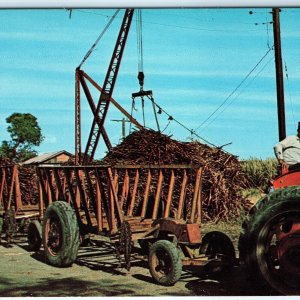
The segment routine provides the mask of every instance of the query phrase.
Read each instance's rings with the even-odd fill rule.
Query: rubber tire
[[[200,254],[204,254],[210,257],[213,257],[217,255],[217,254],[221,254],[225,255],[233,260],[235,260],[235,250],[233,245],[229,237],[225,234],[221,232],[217,231],[211,231],[204,235],[201,245],[199,250]]]
[[[49,205],[45,213],[43,221],[43,242],[45,254],[48,263],[54,266],[61,267],[66,267],[71,266],[74,261],[76,260],[80,243],[79,232],[79,228],[76,216],[74,211],[68,203],[63,201],[56,201]],[[47,227],[46,225],[53,216],[59,221],[61,228],[62,237],[60,249],[55,253],[49,249],[46,239],[46,231]]]
[[[40,248],[42,244],[42,227],[41,223],[37,220],[33,220],[33,221],[29,223],[28,228],[27,235],[28,247],[29,251],[38,251]]]
[[[218,272],[218,273],[230,271],[233,267],[236,260],[235,248],[232,242],[229,237],[225,234],[221,232],[217,231],[211,231],[204,235],[199,251],[200,254],[205,254],[209,259],[213,259],[219,254],[225,255],[224,261],[226,261],[226,265],[220,264],[208,264],[205,268],[208,273],[214,272]]]
[[[282,189],[279,189],[265,196],[257,202],[257,204],[251,209],[247,218],[243,223],[238,245],[240,261],[243,263],[246,270],[255,287],[264,290],[267,288],[271,291],[278,293],[289,295],[299,294],[300,290],[291,287],[286,284],[284,278],[276,279],[271,277],[271,272],[266,271],[267,266],[257,254],[257,250],[261,242],[260,237],[263,233],[263,231],[270,222],[284,213],[295,213],[300,215],[300,187],[293,186]]]
[[[160,240],[152,244],[149,250],[149,257],[148,259],[150,272],[154,280],[158,283],[164,286],[171,286],[175,284],[179,279],[181,275],[182,269],[182,262],[177,247],[171,242],[167,240]],[[170,264],[170,272],[167,274],[158,274],[155,269],[155,265],[156,255],[158,251],[164,251],[168,255]]]

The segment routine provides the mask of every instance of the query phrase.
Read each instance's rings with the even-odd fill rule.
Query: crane
[[[109,138],[105,131],[103,126],[105,121],[106,116],[110,103],[119,69],[127,39],[129,31],[132,21],[134,9],[126,9],[121,26],[116,42],[107,73],[104,81],[103,86],[97,106],[94,106],[90,103],[94,116],[93,122],[90,131],[87,143],[84,154],[82,160],[82,164],[87,164],[94,158],[95,152],[101,135],[101,133],[109,150],[112,148]]]
[[[114,14],[96,41],[89,50],[80,64],[76,69],[75,100],[75,164],[82,164],[86,165],[92,163],[101,135],[109,151],[113,148],[104,126],[105,120],[110,104],[111,103],[125,115],[130,122],[140,129],[145,128],[145,121],[143,126],[130,114],[117,103],[112,97],[115,84],[131,24],[133,19],[134,9],[126,9],[112,55],[103,85],[103,88],[99,85],[81,69],[82,65],[94,49],[106,30],[117,15],[118,11]],[[145,96],[151,100],[158,129],[160,131],[153,98],[151,90],[147,91],[143,90],[144,80],[142,47],[141,16],[141,12],[139,9],[137,18],[139,62],[138,77],[140,88],[139,92],[132,94],[133,102],[136,97],[140,97],[143,103]],[[85,94],[93,115],[93,120],[86,145],[85,152],[81,155],[81,135],[80,100],[80,92],[81,86]],[[100,92],[100,96],[97,105],[94,101],[88,86],[87,81],[95,87]]]

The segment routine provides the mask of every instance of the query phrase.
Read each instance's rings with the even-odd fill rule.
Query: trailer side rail
[[[37,167],[37,174],[39,179],[40,201],[40,210],[41,214],[50,203],[59,200],[66,201],[71,204],[76,213],[80,228],[86,232],[101,234],[111,234],[116,233],[121,223],[125,220],[130,223],[132,231],[140,234],[150,229],[154,220],[161,218],[172,218],[178,221],[187,221],[200,224],[201,216],[201,178],[202,170],[201,166],[181,165],[137,165],[103,166],[99,165],[87,166],[55,166],[46,165]]]

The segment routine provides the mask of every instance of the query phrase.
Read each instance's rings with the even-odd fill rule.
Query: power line
[[[270,42],[269,27],[269,23],[271,22],[268,22],[268,15],[269,17],[268,12],[269,14],[268,9],[266,9],[266,19],[265,23],[266,23],[267,39],[267,46],[270,50]]]
[[[181,14],[177,14],[173,12],[174,11],[179,11],[177,10],[173,10],[173,11],[169,13],[153,12],[153,9],[151,12],[151,15],[162,16],[170,16],[178,18],[179,17],[185,19],[191,20],[204,21],[207,23],[214,23],[215,21],[215,19],[214,18],[210,20],[206,19],[205,21],[203,17],[188,16]],[[232,20],[230,20],[230,24],[238,24],[253,25],[253,23],[251,22],[244,22]],[[216,10],[212,13],[218,13],[220,12],[219,9],[217,10]],[[223,10],[222,15],[223,17],[224,12],[228,12],[227,8],[225,11]],[[193,13],[195,10],[196,9],[192,9]],[[219,17],[217,17],[215,18],[219,20]],[[201,9],[202,11],[204,10],[202,9]],[[186,9],[185,11],[187,11]]]
[[[285,73],[287,82],[288,90],[289,98],[292,112],[292,116],[294,124],[295,127],[296,125],[296,124],[294,112],[294,107],[291,94],[289,80],[288,71],[286,61],[284,61],[285,69]]]
[[[240,30],[235,28],[235,29],[230,30],[226,29],[219,29],[203,28],[195,27],[183,26],[171,24],[161,23],[155,22],[143,21],[143,24],[149,24],[162,26],[166,27],[177,28],[183,29],[200,31],[215,32],[226,32],[230,31],[237,32],[247,32],[251,31],[255,32],[259,31],[263,31],[265,29],[244,29],[246,30],[240,29]],[[81,10],[79,9],[75,11],[77,11],[83,13],[88,13],[105,17],[112,17],[110,16],[105,14],[92,12]]]
[[[241,86],[248,78],[254,71],[264,59],[269,53],[274,48],[270,48],[262,57],[256,64],[249,72],[244,78],[238,85],[226,98],[218,107],[218,108],[213,111],[195,130],[196,132],[200,128],[217,113],[226,103],[231,97]]]
[[[242,94],[245,90],[261,73],[266,67],[273,59],[273,57],[271,57],[267,62],[260,70],[252,79],[236,96],[228,103],[227,104],[211,121],[204,126],[200,132],[202,131],[215,121],[234,101]]]

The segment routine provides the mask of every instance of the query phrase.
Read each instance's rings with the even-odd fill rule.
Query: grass
[[[264,160],[257,158],[251,158],[241,162],[243,170],[246,176],[249,181],[249,187],[252,188],[258,189],[262,192],[264,192],[268,189],[270,180],[277,176],[277,169],[278,163],[276,159],[272,158],[268,158]]]

